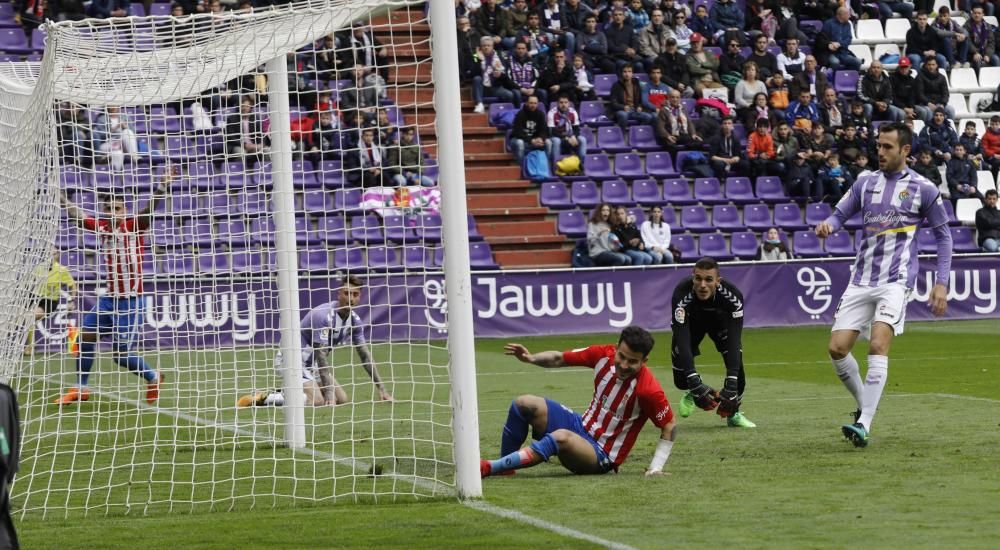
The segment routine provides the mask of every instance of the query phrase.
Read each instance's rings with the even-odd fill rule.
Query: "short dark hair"
[[[989,197],[994,196],[998,196],[998,191],[994,189],[990,189],[986,191],[984,196],[988,198]]]
[[[707,256],[699,259],[694,265],[694,269],[707,270],[719,270],[719,266],[717,262],[714,258],[708,257]]]
[[[355,275],[348,275],[343,278],[342,282],[342,286],[360,287],[364,286],[362,280],[359,276]]]
[[[995,115],[991,117],[989,122],[991,123],[996,122],[1000,122],[1000,115]]]
[[[619,340],[619,346],[623,341],[633,351],[641,354],[644,358],[648,357],[654,346],[655,342],[652,336],[647,330],[635,325],[631,325],[622,330]]]
[[[761,117],[762,118],[758,118],[755,124],[756,129],[757,128],[769,128],[770,124],[767,118]]]
[[[897,136],[896,140],[899,147],[908,146],[912,146],[912,130],[905,124],[901,122],[895,122],[883,125],[879,128],[880,133],[890,132],[895,132]]]

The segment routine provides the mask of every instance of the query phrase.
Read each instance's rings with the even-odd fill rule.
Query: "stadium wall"
[[[614,332],[633,322],[653,330],[669,330],[672,288],[690,273],[690,265],[615,270],[602,269],[476,272],[472,275],[475,329],[477,337],[499,337]],[[155,282],[147,287],[143,340],[146,348],[180,348],[275,344],[278,340],[277,296],[273,279],[264,277],[229,281],[186,279]],[[736,263],[723,265],[722,275],[742,290],[746,301],[746,327],[832,324],[837,300],[849,281],[852,259],[804,260],[776,263]],[[446,337],[446,296],[442,274],[401,274],[369,277],[368,296],[358,313],[371,324],[371,339],[379,341]],[[957,256],[953,262],[947,319],[1000,318],[997,292],[1000,264],[996,255]],[[329,276],[305,278],[301,281],[300,303],[303,310],[333,299],[339,283],[334,273]],[[933,262],[922,258],[920,276],[908,310],[909,320],[924,320],[933,318],[926,304],[933,279]],[[64,348],[70,315],[64,306],[37,331],[38,345],[52,351]],[[91,283],[81,286],[82,308],[89,308],[97,298],[97,284]]]

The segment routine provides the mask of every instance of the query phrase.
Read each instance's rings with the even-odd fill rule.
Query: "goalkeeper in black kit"
[[[745,376],[742,358],[742,335],[744,308],[743,296],[735,286],[721,278],[717,262],[711,258],[702,258],[695,264],[693,276],[676,286],[672,298],[672,342],[671,355],[675,387],[686,391],[677,409],[681,417],[688,417],[696,407],[709,411],[714,410],[732,427],[751,428],[757,427],[739,410],[745,387]],[[700,355],[699,345],[707,334],[724,359],[726,374],[721,391],[717,391],[705,383],[695,368],[694,357]]]

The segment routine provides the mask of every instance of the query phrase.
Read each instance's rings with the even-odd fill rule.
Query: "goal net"
[[[428,18],[422,7],[404,1],[314,0],[263,10],[232,11],[180,17],[154,16],[46,24],[46,50],[41,63],[5,63],[0,69],[1,209],[0,274],[3,379],[15,388],[21,401],[23,434],[21,469],[11,494],[14,511],[55,516],[242,509],[318,501],[410,499],[456,494],[456,474],[440,205],[451,200],[438,184]]]

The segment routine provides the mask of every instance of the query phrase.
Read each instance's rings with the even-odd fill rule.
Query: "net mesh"
[[[0,290],[13,306],[1,309],[3,374],[20,394],[24,429],[21,472],[11,495],[15,510],[49,515],[238,509],[309,501],[408,499],[453,493],[454,476],[444,307],[435,316],[411,314],[413,299],[442,298],[439,194],[434,160],[428,26],[424,12],[403,2],[314,0],[262,11],[47,24],[47,48],[42,63],[5,63],[0,69],[0,132],[5,170],[1,174],[5,238],[0,245]],[[283,383],[273,364],[279,339],[274,181],[289,175],[294,192],[300,316],[336,298],[347,275],[361,275],[364,287],[356,312],[364,326],[365,345],[346,340],[329,354],[332,374],[350,401],[336,406],[306,406],[306,449],[285,449],[280,406],[236,407],[238,397],[273,394]],[[130,220],[148,212],[141,263],[143,290],[135,308],[139,320],[130,332],[128,320],[114,319],[96,347],[87,401],[59,407],[52,402],[76,385],[87,314],[121,277],[109,239],[81,226],[72,213],[103,220],[121,202]],[[283,56],[287,66],[292,174],[274,174],[271,165],[275,108],[265,63]],[[147,404],[147,383],[128,362],[134,355],[165,377],[157,403]],[[76,287],[54,278],[53,256],[72,275]],[[380,400],[380,388],[393,395],[394,403]],[[368,373],[365,349],[378,375]]]

